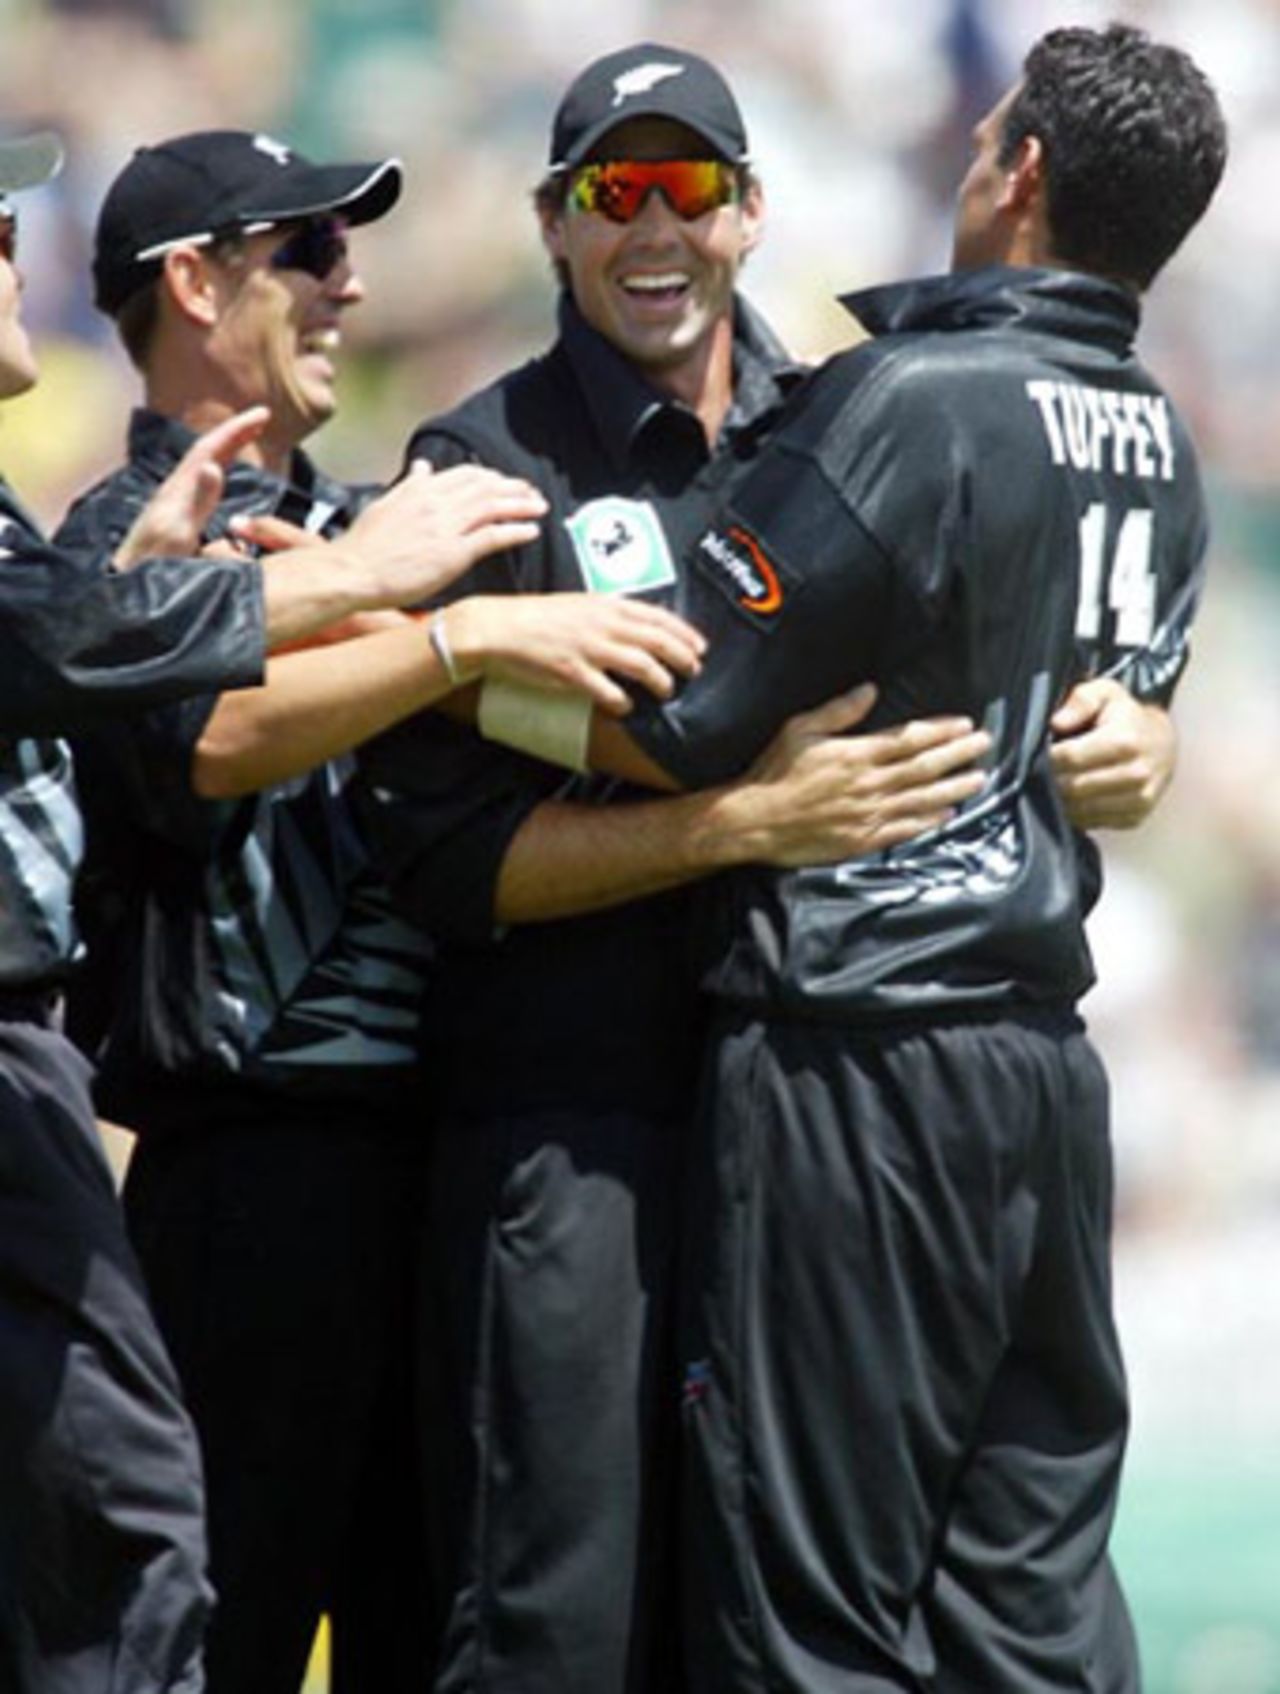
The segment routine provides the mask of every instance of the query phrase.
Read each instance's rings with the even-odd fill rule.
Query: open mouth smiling
[[[691,280],[687,272],[675,270],[659,273],[629,273],[620,277],[619,284],[624,293],[631,299],[660,304],[671,304],[681,300],[690,292]]]

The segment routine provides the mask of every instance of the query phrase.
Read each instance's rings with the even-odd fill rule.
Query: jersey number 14
[[[1149,644],[1155,625],[1157,579],[1151,567],[1155,514],[1149,509],[1128,509],[1121,519],[1108,549],[1108,509],[1101,501],[1090,503],[1080,521],[1080,572],[1076,635],[1080,640],[1095,642],[1101,638],[1104,608],[1114,614],[1113,642],[1119,647],[1141,647]]]

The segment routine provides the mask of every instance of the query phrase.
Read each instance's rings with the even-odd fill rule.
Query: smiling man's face
[[[742,197],[688,220],[679,217],[659,191],[651,192],[630,224],[615,223],[597,211],[584,211],[570,201],[562,210],[543,215],[543,236],[552,258],[566,265],[573,298],[588,323],[662,386],[671,387],[676,372],[705,360],[709,340],[731,329],[733,291],[743,259],[757,241],[763,221],[759,187],[752,185]],[[707,158],[708,145],[687,127],[667,119],[645,118],[618,124],[593,150],[595,160],[668,160]]]
[[[263,402],[272,409],[271,432],[292,448],[330,418],[336,408],[336,356],[340,348],[342,314],[364,298],[364,288],[346,254],[338,258],[325,276],[319,279],[300,269],[278,267],[271,258],[287,241],[289,225],[251,236],[222,265],[219,320],[209,343],[209,353],[217,362],[237,408]]]

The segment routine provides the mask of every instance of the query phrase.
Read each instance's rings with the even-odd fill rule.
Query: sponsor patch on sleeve
[[[773,627],[799,586],[795,578],[770,556],[761,540],[742,523],[730,522],[704,531],[693,549],[693,563],[705,580],[713,584],[738,611],[762,628]]]
[[[593,592],[637,594],[673,585],[676,579],[674,563],[660,519],[651,503],[616,497],[606,497],[588,502],[565,521],[586,587]]]

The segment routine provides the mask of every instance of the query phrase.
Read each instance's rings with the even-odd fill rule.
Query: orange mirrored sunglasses
[[[614,223],[627,224],[637,216],[651,192],[659,191],[677,216],[688,222],[731,202],[738,196],[737,177],[734,167],[722,160],[614,160],[582,165],[572,172],[567,199],[576,210],[598,213]]]

